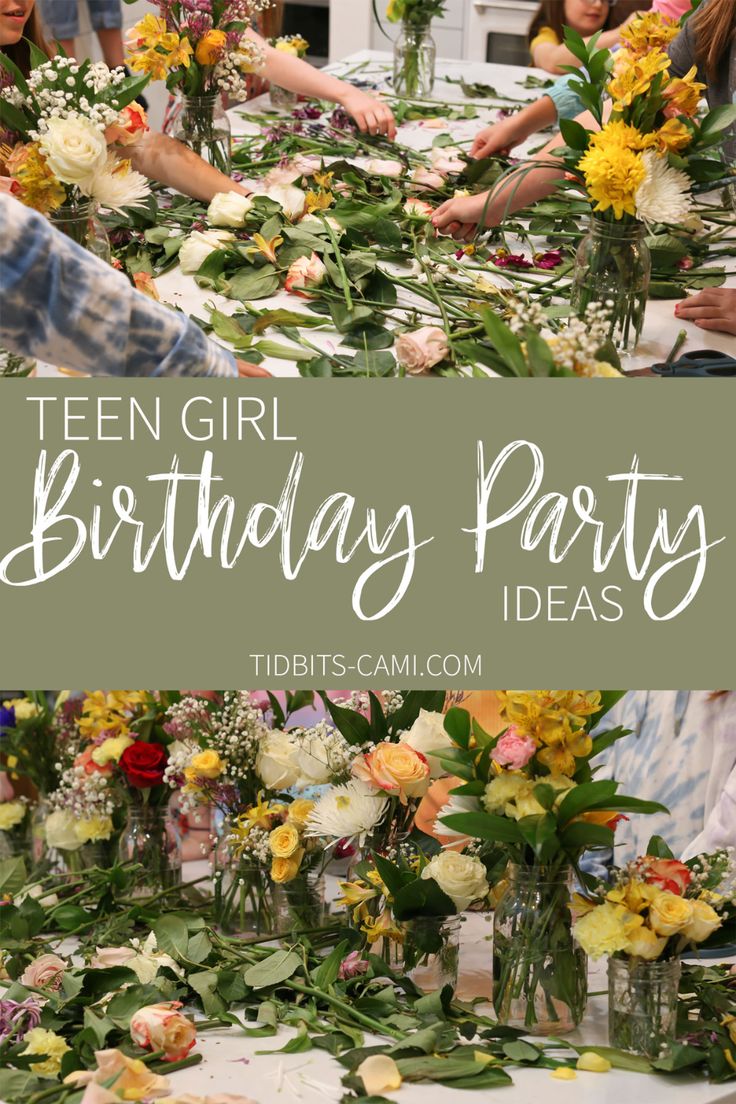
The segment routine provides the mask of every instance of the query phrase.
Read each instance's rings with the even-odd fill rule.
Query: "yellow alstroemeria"
[[[315,211],[328,209],[332,204],[334,200],[334,196],[331,192],[321,189],[317,192],[310,190],[306,193],[305,206],[308,213],[312,213]]]
[[[248,252],[259,253],[264,256],[270,261],[274,263],[277,261],[276,250],[283,242],[283,237],[276,236],[268,240],[263,237],[260,233],[254,233],[251,240],[254,244],[255,248],[249,247]]]
[[[361,925],[361,929],[364,933],[369,944],[373,944],[382,939],[388,939],[393,942],[404,943],[405,935],[399,925],[394,921],[390,911],[386,910],[375,919],[371,918],[365,919]]]
[[[327,171],[323,172],[316,172],[313,174],[313,178],[319,187],[328,190],[331,188],[332,182],[334,175],[333,171]]]
[[[608,92],[614,102],[614,109],[618,110],[631,106],[634,100],[648,92],[658,75],[667,71],[671,63],[669,57],[660,49],[654,49],[642,57],[635,59],[621,50],[615,63],[614,74],[608,86]]]
[[[663,94],[667,102],[666,113],[693,117],[697,112],[702,95],[707,86],[695,80],[697,70],[694,65],[682,78],[672,78],[663,90]]]
[[[366,885],[362,882],[339,882],[342,895],[335,903],[353,909],[353,917],[354,923],[364,919],[368,914],[366,902],[374,899],[379,895],[377,890]]]
[[[163,17],[147,14],[130,29],[130,42],[139,46],[155,46],[168,34],[166,21]]]

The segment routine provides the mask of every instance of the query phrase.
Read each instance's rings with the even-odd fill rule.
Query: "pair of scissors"
[[[736,359],[722,352],[711,350],[695,350],[681,356],[678,360],[667,361],[653,365],[652,370],[655,374],[665,377],[722,377],[736,376]]]

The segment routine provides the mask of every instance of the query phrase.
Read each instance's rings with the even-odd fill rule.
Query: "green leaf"
[[[153,931],[155,935],[158,949],[176,958],[186,958],[188,949],[189,937],[187,926],[181,917],[171,914],[165,914],[158,919],[153,926]]]
[[[705,117],[700,127],[700,135],[703,137],[709,137],[718,134],[733,124],[736,120],[736,104],[724,104],[710,111]]]
[[[482,308],[480,312],[484,327],[489,338],[509,369],[516,375],[520,377],[525,377],[529,375],[529,371],[519,338],[514,335],[508,326],[488,308]]]
[[[283,309],[276,309],[269,311],[264,311],[253,325],[252,332],[257,335],[262,333],[271,326],[278,327],[290,326],[307,327],[313,328],[324,325],[324,321],[309,314]]]
[[[337,979],[339,972],[340,966],[347,952],[349,945],[348,940],[342,940],[322,961],[320,965],[312,974],[312,980],[315,987],[322,991],[327,990]]]
[[[504,1044],[502,1049],[505,1055],[514,1062],[530,1062],[535,1063],[542,1057],[542,1053],[539,1048],[522,1039],[518,1039]]]
[[[23,856],[12,858],[0,861],[0,894],[7,894],[13,897],[26,885],[28,877]]]
[[[558,822],[563,826],[583,812],[596,806],[600,803],[614,797],[618,788],[618,783],[612,780],[603,780],[584,783],[568,791],[558,809]]]
[[[320,697],[323,701],[333,721],[340,732],[351,745],[361,744],[371,739],[371,727],[367,718],[355,710],[345,708],[337,705],[330,700],[324,691],[319,691]]]
[[[589,141],[589,132],[579,123],[575,120],[570,118],[560,118],[559,123],[560,131],[565,141],[569,147],[575,150],[583,151],[587,149]]]
[[[394,894],[392,910],[397,920],[408,920],[420,917],[444,917],[457,914],[457,909],[453,900],[442,890],[433,878],[415,879]]]
[[[441,822],[458,831],[473,837],[491,842],[522,843],[523,837],[516,822],[504,817],[482,812],[470,812],[466,813],[453,814],[440,818]]]
[[[564,848],[569,852],[591,848],[613,848],[615,838],[614,831],[606,826],[580,821],[568,824],[560,833],[560,840]]]
[[[301,957],[295,952],[286,949],[273,952],[269,957],[247,968],[243,975],[246,984],[255,989],[263,988],[279,984],[292,976],[302,964]]]
[[[228,298],[235,299],[245,302],[270,297],[278,291],[280,283],[279,275],[271,265],[264,265],[259,267],[242,268],[233,276],[225,281],[223,292]]]
[[[354,304],[352,310],[348,309],[345,303],[333,302],[330,306],[330,312],[336,329],[341,333],[346,333],[358,326],[362,326],[374,320],[374,312],[372,308],[359,304]]]
[[[622,1069],[640,1073],[652,1073],[652,1063],[645,1057],[611,1047],[591,1045],[577,1045],[565,1039],[564,1043],[579,1054],[591,1052],[608,1060],[614,1068]]]
[[[54,910],[54,919],[59,928],[64,931],[71,932],[82,925],[87,921],[91,922],[94,918],[90,912],[79,906],[62,904]]]
[[[444,720],[444,726],[445,730],[455,744],[464,749],[468,749],[470,744],[471,727],[470,726],[470,714],[467,710],[457,707],[452,707],[446,714]]]
[[[660,835],[653,835],[650,839],[646,849],[646,854],[654,857],[666,859],[673,859],[675,856],[666,842]]]
[[[216,991],[218,983],[218,973],[212,969],[188,975],[188,982],[191,988],[197,993],[201,1000],[203,1009],[206,1015],[216,1017],[227,1010],[227,1006],[223,1000]]]

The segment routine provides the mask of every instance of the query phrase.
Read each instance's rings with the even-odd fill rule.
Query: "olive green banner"
[[[37,381],[5,381],[2,390],[0,557],[0,680],[5,685],[306,686],[407,688],[425,686],[574,685],[710,688],[733,684],[733,635],[736,622],[733,391],[729,381],[323,381]]]

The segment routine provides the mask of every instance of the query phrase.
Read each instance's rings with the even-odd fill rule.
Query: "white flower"
[[[333,787],[319,798],[309,816],[304,834],[309,837],[326,837],[337,839],[359,837],[360,841],[382,820],[389,803],[389,798],[359,780],[353,780],[347,783]]]
[[[27,807],[23,801],[15,800],[0,803],[0,830],[6,831],[11,829],[21,823],[25,816]]]
[[[287,218],[293,221],[297,219],[305,212],[306,194],[302,189],[289,184],[276,184],[268,188],[263,194],[279,204]]]
[[[409,731],[402,733],[400,741],[408,744],[426,757],[430,767],[430,777],[434,779],[441,777],[447,773],[436,756],[429,754],[434,751],[447,750],[454,746],[444,727],[444,714],[420,709],[419,715]]]
[[[92,176],[86,188],[88,194],[104,208],[120,212],[124,209],[140,206],[150,194],[149,182],[142,174],[132,169],[130,160],[120,159],[110,153],[103,167]]]
[[[420,874],[422,879],[433,879],[439,886],[454,902],[458,912],[464,911],[473,902],[486,896],[489,888],[485,868],[479,859],[450,850],[445,850],[434,856]]]
[[[214,251],[222,247],[228,242],[234,240],[234,236],[228,232],[216,230],[193,231],[182,245],[178,255],[182,271],[186,273],[196,273],[206,258]]]
[[[434,830],[437,835],[450,838],[467,839],[467,835],[454,829],[443,823],[443,817],[456,814],[481,811],[481,805],[477,797],[455,794],[450,794],[449,801],[440,810],[435,821]]]
[[[151,984],[161,969],[165,967],[171,970],[179,977],[183,977],[183,971],[170,955],[158,951],[155,934],[151,932],[143,944],[134,939],[132,947],[119,947],[97,948],[96,954],[91,961],[92,967],[101,969],[124,965],[131,969],[137,976],[141,984]]]
[[[95,173],[102,169],[107,159],[107,146],[103,133],[87,119],[81,116],[70,116],[66,118],[54,117],[48,119],[45,130],[40,134],[39,144],[50,169],[62,183],[78,185],[86,193],[86,186]]]
[[[674,225],[683,223],[689,216],[692,206],[691,181],[687,174],[670,166],[665,157],[660,157],[652,150],[647,150],[642,154],[646,175],[636,193],[635,200],[637,217],[646,222],[661,222]]]
[[[225,193],[218,193],[213,197],[207,212],[207,219],[212,225],[220,227],[242,227],[246,215],[252,206],[252,198],[236,192],[227,192]]]
[[[28,898],[38,901],[43,908],[49,909],[54,907],[59,904],[59,898],[55,893],[45,894],[41,885],[35,883],[20,891],[15,895],[13,903],[18,907]]]
[[[295,759],[299,775],[296,785],[301,789],[314,785],[322,785],[330,781],[333,774],[327,747],[317,732],[307,732],[299,741],[295,750]]]
[[[269,732],[263,739],[259,747],[255,765],[256,772],[264,785],[270,789],[288,789],[295,785],[299,779],[299,767],[297,759],[297,749],[295,743],[287,733],[277,730]]]
[[[70,851],[76,851],[81,847],[83,842],[79,837],[76,830],[77,824],[76,818],[69,812],[65,810],[57,810],[49,815],[44,824],[47,843],[49,847]]]

